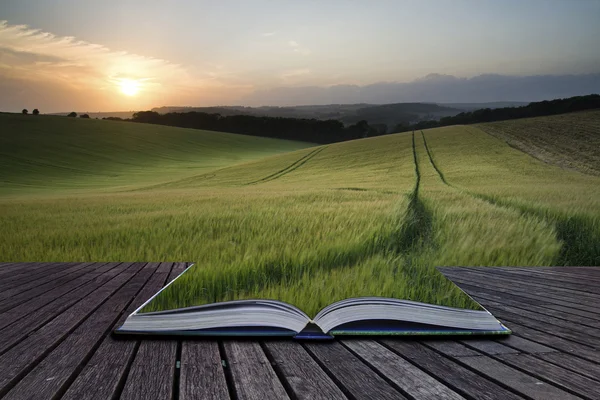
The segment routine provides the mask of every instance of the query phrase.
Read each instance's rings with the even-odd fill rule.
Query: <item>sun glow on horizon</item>
[[[138,94],[140,90],[140,82],[136,80],[128,79],[121,79],[118,83],[120,91],[127,96],[131,96],[130,97],[134,96]]]

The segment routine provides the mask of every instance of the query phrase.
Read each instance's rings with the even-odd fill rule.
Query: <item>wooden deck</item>
[[[338,340],[327,343],[301,343],[293,341],[117,340],[109,334],[127,315],[185,268],[184,263],[4,263],[0,267],[0,397],[6,399],[288,399],[520,399],[600,399],[600,268],[587,267],[551,268],[443,268],[443,272],[511,328],[515,335],[499,340],[400,340],[396,339]]]

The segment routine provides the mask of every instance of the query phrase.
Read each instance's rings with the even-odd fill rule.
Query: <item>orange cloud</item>
[[[251,86],[229,83],[218,78],[223,74],[218,71],[190,71],[181,65],[157,58],[149,57],[121,51],[114,51],[102,45],[80,41],[73,37],[62,37],[31,28],[25,25],[9,25],[7,21],[0,21],[0,79],[4,82],[16,80],[31,88],[33,83],[40,83],[40,87],[61,88],[55,96],[60,96],[60,91],[71,96],[78,92],[85,93],[88,103],[104,107],[108,104],[113,104],[112,109],[138,109],[167,104],[197,104],[201,102],[225,101],[230,97],[251,90]],[[138,93],[134,96],[123,96],[123,81],[131,81],[136,83]]]

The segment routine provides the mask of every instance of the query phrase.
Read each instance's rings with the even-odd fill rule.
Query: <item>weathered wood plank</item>
[[[481,354],[465,346],[456,341],[448,340],[430,340],[422,342],[430,347],[439,351],[443,353],[455,357],[459,357],[478,356]]]
[[[174,263],[171,273],[168,278],[168,282],[170,282],[176,278],[187,269],[188,263],[186,262],[176,262],[178,263]]]
[[[94,263],[80,263],[57,272],[45,275],[36,279],[30,279],[25,282],[2,291],[0,294],[0,309],[5,309],[5,304],[7,299],[12,300],[16,298],[22,299],[20,301],[34,297],[64,283],[68,282],[88,272],[87,267]],[[76,274],[79,270],[80,274]]]
[[[19,313],[21,309],[20,307],[1,315],[2,319],[2,325],[9,325],[0,330],[0,354],[4,353],[7,349],[22,340],[34,331],[48,322],[107,282],[124,271],[126,264],[110,268],[118,263],[114,263],[105,265],[108,270],[100,274],[96,279],[57,299],[39,308],[25,316]],[[30,309],[24,305],[22,313],[26,313]],[[46,300],[41,296],[38,303],[42,303]]]
[[[530,375],[538,377],[563,389],[585,397],[597,398],[599,389],[589,389],[589,386],[600,388],[600,382],[594,382],[588,378],[580,376],[580,372],[573,372],[558,366],[540,360],[539,353],[536,359],[533,355],[523,354],[512,354],[498,351],[493,347],[484,346],[479,348],[483,353],[493,356],[508,365],[514,367],[523,371]],[[578,364],[586,363],[594,365],[599,372],[600,366],[581,360]],[[560,355],[565,356],[565,354],[553,353],[549,355]]]
[[[492,282],[502,285],[509,285],[510,288],[514,287],[531,291],[542,296],[549,292],[559,294],[568,297],[576,296],[583,302],[589,303],[594,303],[600,300],[600,295],[579,291],[576,289],[570,289],[546,285],[538,283],[518,281],[503,277],[499,275],[495,275],[470,268],[459,268],[461,272],[455,271],[450,273],[453,277],[457,274],[464,279],[469,278],[481,282],[491,283]]]
[[[512,392],[484,377],[474,372],[445,357],[425,346],[417,341],[383,340],[384,344],[428,373],[457,392],[468,398],[487,399],[521,399],[522,397]]]
[[[580,277],[571,277],[574,275],[564,276],[557,279],[551,276],[542,276],[534,271],[525,271],[494,268],[489,269],[485,268],[475,269],[475,271],[487,275],[491,275],[495,278],[506,278],[520,283],[542,285],[546,287],[563,288],[598,295],[600,294],[599,288],[592,283],[590,283]]]
[[[47,270],[48,268],[52,269],[57,268],[65,268],[74,263],[54,262],[15,262],[10,266],[2,270],[2,273],[10,272],[10,278],[21,278],[27,274],[31,275],[37,271]]]
[[[21,375],[28,371],[31,365],[36,364],[43,356],[57,345],[74,329],[115,292],[133,278],[142,265],[136,265],[123,272],[93,292],[74,306],[68,309],[5,353],[0,358],[0,395],[13,385],[20,380]]]
[[[8,262],[6,263],[2,263],[3,265],[0,269],[0,277],[5,278],[3,277],[14,276],[16,272],[17,273],[23,268],[27,268],[30,266],[36,264],[34,263],[28,263],[24,262],[20,263],[14,262]]]
[[[576,278],[587,281],[595,281],[600,282],[600,269],[597,267],[495,267],[493,268],[505,271],[521,271],[538,274],[540,276],[544,275],[558,277],[562,276],[572,278]]]
[[[482,299],[477,300],[498,318],[504,320],[518,323],[530,327],[541,330],[566,339],[596,348],[600,348],[600,339],[593,334],[593,328],[588,328],[589,330],[583,329],[575,323],[563,323],[563,321],[556,321],[550,317],[542,318],[537,317],[535,313],[527,313],[523,311],[510,312],[504,307],[498,306],[485,301]],[[508,327],[512,328],[511,324],[507,322]]]
[[[267,400],[290,399],[258,342],[232,341],[225,341],[224,346],[227,366],[230,370],[235,391],[238,399],[243,400],[248,399]]]
[[[460,363],[469,366],[479,373],[484,375],[527,396],[536,399],[567,399],[576,398],[563,390],[550,384],[540,381],[537,377],[527,374],[485,355],[462,357],[455,357],[456,350],[452,348],[452,352],[447,354],[442,351],[443,354]],[[505,354],[496,358],[516,356],[515,354]],[[491,349],[490,353],[496,353],[495,349]],[[483,350],[487,352],[488,348],[483,347]],[[433,347],[427,342],[427,347]]]
[[[532,310],[537,310],[543,313],[555,316],[559,316],[564,319],[572,319],[577,322],[584,321],[588,324],[600,324],[600,314],[592,312],[576,309],[569,306],[556,305],[557,301],[544,299],[537,297],[527,297],[527,294],[516,291],[504,291],[494,290],[486,287],[484,288],[460,283],[460,287],[464,290],[473,295],[483,297],[493,301],[497,301],[503,304],[515,306]]]
[[[123,392],[121,395],[122,400],[145,399],[152,397],[164,399],[170,399],[172,395],[177,353],[177,341],[173,340],[142,340],[128,375]],[[164,275],[163,282],[168,282],[176,277],[171,274],[173,263],[161,263],[158,269],[157,273]],[[157,374],[161,376],[161,379],[156,379]]]
[[[301,400],[324,399],[339,400],[346,399],[346,397],[325,372],[298,342],[284,341],[270,341],[263,344],[274,363],[274,368],[280,371],[279,376],[283,378],[291,389],[295,398]]]
[[[230,398],[224,371],[218,345],[216,341],[183,341],[182,346],[179,397],[180,400],[225,400]]]
[[[515,289],[505,289],[496,287],[492,288],[485,284],[477,286],[474,284],[465,284],[464,281],[455,282],[458,286],[469,293],[471,293],[471,288],[475,288],[475,291],[479,290],[485,293],[491,293],[521,301],[523,306],[536,305],[552,310],[564,311],[570,314],[583,316],[591,320],[596,321],[600,320],[600,316],[597,313],[597,309],[593,306],[576,303],[576,297],[572,297],[567,300],[563,300],[549,294],[543,298],[539,295],[518,291]]]
[[[403,395],[369,367],[345,348],[338,342],[332,343],[309,343],[304,345],[319,362],[334,378],[337,384],[343,388],[344,392],[354,399],[403,399],[407,398]]]
[[[528,371],[528,373],[537,375],[543,379],[565,389],[573,392],[582,397],[592,399],[596,399],[600,398],[600,383],[594,380],[555,365],[541,360],[530,355],[522,354],[520,355],[500,355],[497,357],[507,364]]]
[[[412,398],[417,400],[420,399],[426,400],[431,399],[463,399],[463,397],[438,381],[434,378],[421,370],[391,351],[374,341],[366,340],[347,340],[342,343],[349,348],[370,365]]]
[[[580,358],[571,354],[561,353],[553,352],[555,353],[549,353],[535,354],[536,357],[570,370],[578,374],[583,375],[595,380],[600,381],[600,365]]]
[[[492,284],[499,287],[503,287],[527,292],[528,291],[535,293],[539,295],[545,293],[551,293],[561,295],[565,298],[568,298],[576,292],[580,293],[576,289],[564,289],[562,288],[535,282],[529,282],[525,280],[512,279],[503,275],[493,273],[494,267],[488,267],[489,271],[485,272],[474,268],[468,268],[458,267],[456,268],[446,268],[440,269],[444,274],[453,280],[455,279],[467,281],[471,284]],[[590,299],[594,299],[598,295],[590,293],[581,293],[585,298]]]
[[[31,263],[25,268],[19,266],[17,270],[6,279],[3,279],[0,284],[0,288],[4,290],[6,284],[10,284],[11,287],[17,286],[35,279],[65,270],[81,263],[77,262],[46,262],[42,263]]]
[[[110,399],[118,397],[127,377],[128,369],[133,362],[140,341],[129,338],[116,338],[112,335],[107,335],[99,347],[69,388],[63,397],[64,400],[73,400]],[[158,272],[159,263],[149,263],[145,268],[151,268],[156,271],[136,296],[111,329],[112,330],[121,325],[128,315],[136,309],[159,290],[165,283],[168,272],[164,270]]]
[[[6,394],[5,399],[21,399],[28,398],[30,393],[35,392],[41,398],[57,398],[66,388],[66,383],[71,380],[86,360],[92,353],[96,346],[108,332],[125,308],[150,277],[155,270],[147,269],[135,274],[96,310],[92,313],[70,334],[39,363],[30,371]],[[146,263],[140,263],[138,267],[143,267]],[[138,272],[136,266],[131,266]]]
[[[557,326],[570,327],[575,330],[585,332],[594,332],[600,330],[600,324],[596,321],[568,314],[562,313],[558,311],[549,311],[540,307],[529,305],[522,305],[514,301],[509,298],[503,299],[497,296],[491,296],[486,294],[480,295],[479,292],[475,293],[470,292],[471,296],[479,301],[484,302],[488,305],[512,313],[516,313],[523,316],[538,321],[543,321]],[[600,333],[592,336],[600,337]]]
[[[519,274],[533,274],[540,278],[546,278],[556,280],[567,279],[571,282],[577,283],[578,282],[583,282],[584,284],[589,285],[594,282],[600,283],[600,270],[596,267],[587,268],[585,273],[581,273],[582,270],[574,269],[570,267],[557,267],[560,269],[546,269],[542,267],[501,267],[496,269],[503,271],[513,272]]]
[[[478,398],[520,398],[494,382],[500,382],[531,398],[542,398],[543,392],[533,394],[535,380],[566,395],[576,393],[587,398],[597,398],[598,374],[600,353],[591,342],[580,343],[581,336],[564,338],[565,330],[575,323],[575,332],[584,334],[584,327],[595,330],[597,310],[584,295],[583,305],[578,296],[571,296],[550,287],[551,300],[541,296],[542,289],[527,290],[526,274],[520,274],[516,287],[520,292],[510,292],[514,287],[500,280],[492,280],[493,290],[470,283],[484,306],[498,307],[515,334],[505,339],[413,342],[385,340],[386,348],[372,341],[346,340],[342,348],[315,352],[311,346],[331,346],[325,343],[300,345],[294,342],[267,342],[257,349],[248,342],[229,342],[250,346],[236,353],[226,348],[227,369],[231,371],[233,394],[241,398],[288,396],[295,398],[375,398],[380,392],[370,390],[377,381],[397,399],[404,393],[413,398],[426,398],[432,387],[424,382],[431,381],[435,387],[458,396]],[[65,392],[66,399],[117,398],[139,398],[160,393],[160,398],[172,397],[175,355],[172,347],[176,341],[149,341],[145,346],[134,340],[117,340],[105,334],[122,310],[103,308],[132,281],[128,281],[115,294],[104,299],[99,309],[89,311],[89,317],[66,330],[67,319],[61,321],[57,339],[48,341],[46,349],[39,353],[43,341],[37,332],[0,356],[0,388],[5,370],[10,375],[9,398],[22,398],[27,394],[60,396]],[[183,341],[179,393],[180,399],[205,398],[230,398],[217,342]],[[49,299],[35,298],[28,302],[26,318],[36,315],[33,304],[51,313],[50,305],[70,307],[75,303],[60,300],[75,294],[86,300],[93,291],[101,288],[100,284],[94,287],[74,270],[68,282],[47,292]],[[28,342],[38,356],[15,374],[2,364],[7,354],[14,354],[17,365],[24,366],[15,349],[29,350],[23,342]],[[96,337],[84,337],[82,328],[101,309],[114,316],[111,321],[88,323]],[[266,374],[261,380],[276,382],[279,386],[273,389],[242,381],[249,371]],[[157,375],[141,369],[153,356],[162,359],[154,368],[161,371],[161,379],[150,379]],[[171,280],[186,266],[177,263],[162,280]],[[53,331],[46,327],[69,311],[65,309],[50,320],[42,321],[40,330]],[[148,291],[149,281],[126,309],[143,302],[141,294]],[[421,347],[404,354],[389,343]],[[236,354],[243,360],[242,365],[231,363],[232,356]],[[511,271],[501,272],[502,279],[512,279]],[[583,280],[593,273],[578,271]],[[364,371],[363,381],[353,382],[360,373]],[[537,275],[532,281],[541,285],[544,281]],[[0,344],[7,330],[0,328]],[[363,388],[356,388],[364,381],[370,382]],[[573,374],[578,377],[572,382],[567,379]],[[327,357],[333,357],[337,362],[329,362]],[[520,351],[534,355],[514,354]],[[559,324],[558,329],[547,321]],[[493,276],[492,270],[482,272]],[[94,282],[100,276],[91,275]],[[500,292],[503,284],[507,293]],[[249,365],[251,359],[259,362]],[[591,333],[592,341],[598,337]],[[267,361],[271,358],[274,368]]]
[[[22,303],[19,306],[7,311],[0,313],[0,330],[13,321],[19,320],[31,313],[35,312],[44,307],[48,304],[53,302],[57,299],[83,286],[88,282],[92,282],[100,277],[103,273],[111,270],[116,267],[119,263],[98,263],[96,268],[91,268],[90,272],[64,285],[58,287],[46,293],[42,296],[38,296]]]
[[[173,398],[173,380],[175,371],[177,343],[174,341],[163,341],[155,340],[148,344],[144,341],[142,341],[132,366],[122,393],[120,399],[124,400],[141,399],[139,400],[152,399],[160,399],[169,400]]]
[[[547,303],[556,304],[593,313],[597,313],[597,308],[584,302],[580,302],[573,299],[578,299],[577,296],[566,296],[563,294],[556,294],[549,290],[546,291],[529,288],[523,285],[513,285],[505,283],[497,283],[490,280],[475,280],[467,278],[461,274],[458,275],[455,272],[446,274],[455,284],[464,290],[468,290],[465,285],[473,286],[482,290],[493,290],[502,293],[513,294],[528,299],[536,301],[542,300]]]
[[[18,264],[15,271],[8,276],[4,277],[0,283],[0,290],[4,290],[8,287],[12,287],[18,285],[23,282],[35,277],[52,272],[58,271],[69,266],[71,264],[61,263],[53,263],[48,262],[44,263],[30,263]]]
[[[562,338],[546,332],[543,330],[536,329],[514,322],[510,322],[510,326],[514,334],[527,339],[559,350],[566,353],[575,354],[578,356],[594,362],[600,362],[600,352],[591,346],[584,345]]]
[[[460,362],[472,368],[480,373],[517,391],[533,399],[540,400],[566,400],[579,398],[559,388],[530,375],[524,373],[486,356],[478,357],[465,357],[460,359]],[[514,355],[505,355],[500,357],[509,357]]]
[[[554,352],[558,352],[558,350],[543,345],[513,334],[501,339],[497,339],[497,342],[501,344],[506,346],[511,347],[521,352],[532,354]]]
[[[466,346],[472,348],[489,355],[510,354],[518,354],[519,350],[491,340],[489,339],[474,339],[464,340],[459,343]],[[455,357],[457,355],[450,354]],[[445,355],[449,353],[444,352]]]

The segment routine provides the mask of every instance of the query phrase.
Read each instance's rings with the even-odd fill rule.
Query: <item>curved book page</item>
[[[224,336],[291,336],[303,339],[325,339],[337,335],[452,335],[475,334],[507,334],[511,331],[503,326],[496,318],[438,272],[432,279],[436,279],[440,299],[451,299],[433,304],[418,301],[380,296],[359,296],[326,303],[321,299],[316,299],[324,307],[312,318],[303,311],[303,304],[290,304],[278,299],[242,298],[248,293],[239,295],[242,299],[227,299],[231,294],[223,295],[224,300],[211,302],[203,297],[204,287],[217,284],[208,280],[199,281],[197,277],[206,275],[195,273],[190,274],[192,266],[135,310],[115,332],[119,334]],[[344,284],[339,281],[322,281],[327,285]],[[452,307],[456,303],[462,304],[466,308]],[[197,298],[189,297],[195,291]]]
[[[213,304],[159,312],[137,313],[130,315],[121,327],[116,332],[120,333],[151,332],[156,335],[165,332],[171,333],[182,331],[188,332],[212,329],[223,329],[224,333],[229,328],[276,328],[298,333],[303,330],[310,320],[308,316],[298,309],[288,304],[276,301],[266,300],[243,300],[218,303]]]
[[[486,310],[475,310],[446,307],[405,300],[385,298],[367,297],[342,300],[325,308],[314,318],[314,322],[325,332],[336,330],[337,335],[341,333],[338,327],[363,320],[365,329],[371,329],[369,321],[378,321],[378,326],[384,326],[381,321],[400,321],[407,322],[414,326],[415,324],[426,325],[433,327],[477,331],[504,331],[503,325]],[[390,329],[401,329],[401,325],[389,323]],[[355,325],[355,330],[361,328]]]

